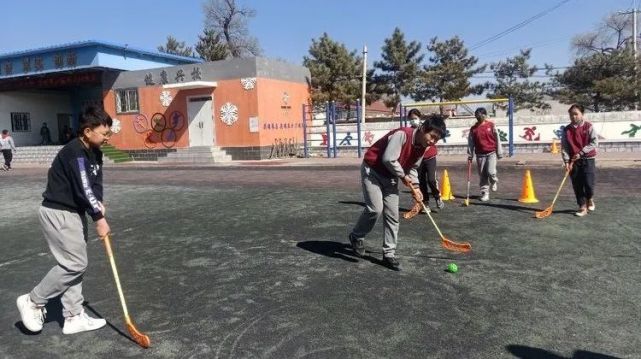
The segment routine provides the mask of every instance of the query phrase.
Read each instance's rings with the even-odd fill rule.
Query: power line
[[[539,13],[499,33],[495,35],[481,41],[475,45],[471,46],[470,50],[473,51],[477,49],[495,41],[525,26],[534,21],[550,13],[563,5],[572,0],[563,0],[554,6]]]

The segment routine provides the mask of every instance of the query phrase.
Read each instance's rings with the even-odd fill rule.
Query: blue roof
[[[0,54],[0,59],[19,57],[27,55],[34,55],[38,54],[64,50],[95,46],[100,46],[139,54],[159,58],[169,59],[187,64],[192,63],[203,63],[202,59],[171,54],[151,51],[129,46],[127,44],[123,45],[103,41],[91,40],[87,40],[58,45],[50,46],[27,50],[24,50]]]

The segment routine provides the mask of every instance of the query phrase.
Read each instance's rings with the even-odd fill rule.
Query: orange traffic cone
[[[538,203],[539,201],[535,195],[534,188],[530,172],[530,170],[526,170],[523,178],[522,191],[521,195],[518,201],[524,203]]]
[[[554,139],[553,138],[552,143],[550,150],[550,153],[554,154],[558,154],[559,152],[559,150],[556,143],[556,139]]]
[[[440,186],[441,198],[443,201],[454,200],[455,198],[452,192],[448,173],[447,169],[445,169],[441,181]]]

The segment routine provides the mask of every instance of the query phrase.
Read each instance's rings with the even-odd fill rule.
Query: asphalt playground
[[[383,228],[380,222],[366,240],[367,258],[353,257],[346,238],[363,207],[357,165],[300,166],[252,165],[225,167],[117,167],[105,169],[107,216],[113,231],[114,252],[129,309],[137,328],[150,336],[153,347],[144,351],[128,339],[111,271],[102,243],[91,229],[89,249],[90,264],[83,283],[86,311],[108,320],[108,326],[99,331],[63,336],[60,301],[52,299],[43,331],[34,335],[24,331],[15,304],[16,297],[29,291],[54,264],[40,231],[36,215],[46,181],[46,168],[21,168],[0,174],[0,358],[510,358],[641,358],[641,223],[641,167],[600,167],[597,174],[596,211],[584,218],[573,217],[576,206],[569,182],[564,188],[551,218],[534,219],[534,212],[548,206],[564,174],[558,164],[531,167],[538,204],[526,205],[518,202],[524,167],[502,162],[499,167],[499,190],[488,204],[477,201],[477,178],[473,175],[471,206],[462,207],[466,172],[464,161],[447,165],[456,198],[433,216],[444,233],[453,240],[472,243],[470,254],[451,253],[440,247],[437,233],[424,214],[401,222],[398,253],[403,271],[395,272],[381,265]],[[403,191],[400,208],[411,208],[411,196]],[[444,270],[450,262],[459,265],[456,275]]]

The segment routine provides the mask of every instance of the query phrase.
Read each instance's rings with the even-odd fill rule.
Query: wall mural
[[[178,111],[173,111],[167,120],[165,115],[161,113],[154,113],[149,122],[144,114],[139,114],[134,118],[133,125],[135,131],[143,136],[144,146],[150,149],[154,149],[160,144],[166,148],[173,148],[178,140],[178,132],[184,129],[186,124],[184,115]]]
[[[240,81],[243,88],[243,89],[248,90],[254,89],[255,87],[256,82],[256,78],[241,78]]]
[[[238,119],[238,110],[237,106],[229,102],[228,102],[224,104],[223,104],[220,110],[220,118],[222,122],[229,126],[233,125]]]
[[[159,99],[160,97],[160,101],[163,107],[168,107],[171,103],[173,99],[172,95],[171,97],[171,92],[167,90],[163,90],[160,94]]]
[[[118,119],[114,118],[112,120],[111,132],[115,134],[119,133],[121,130],[121,123]]]
[[[638,131],[639,130],[641,129],[641,126],[638,126],[634,124],[630,124],[630,129],[626,131],[621,132],[621,135],[623,135],[627,134],[629,138],[635,138]]]

